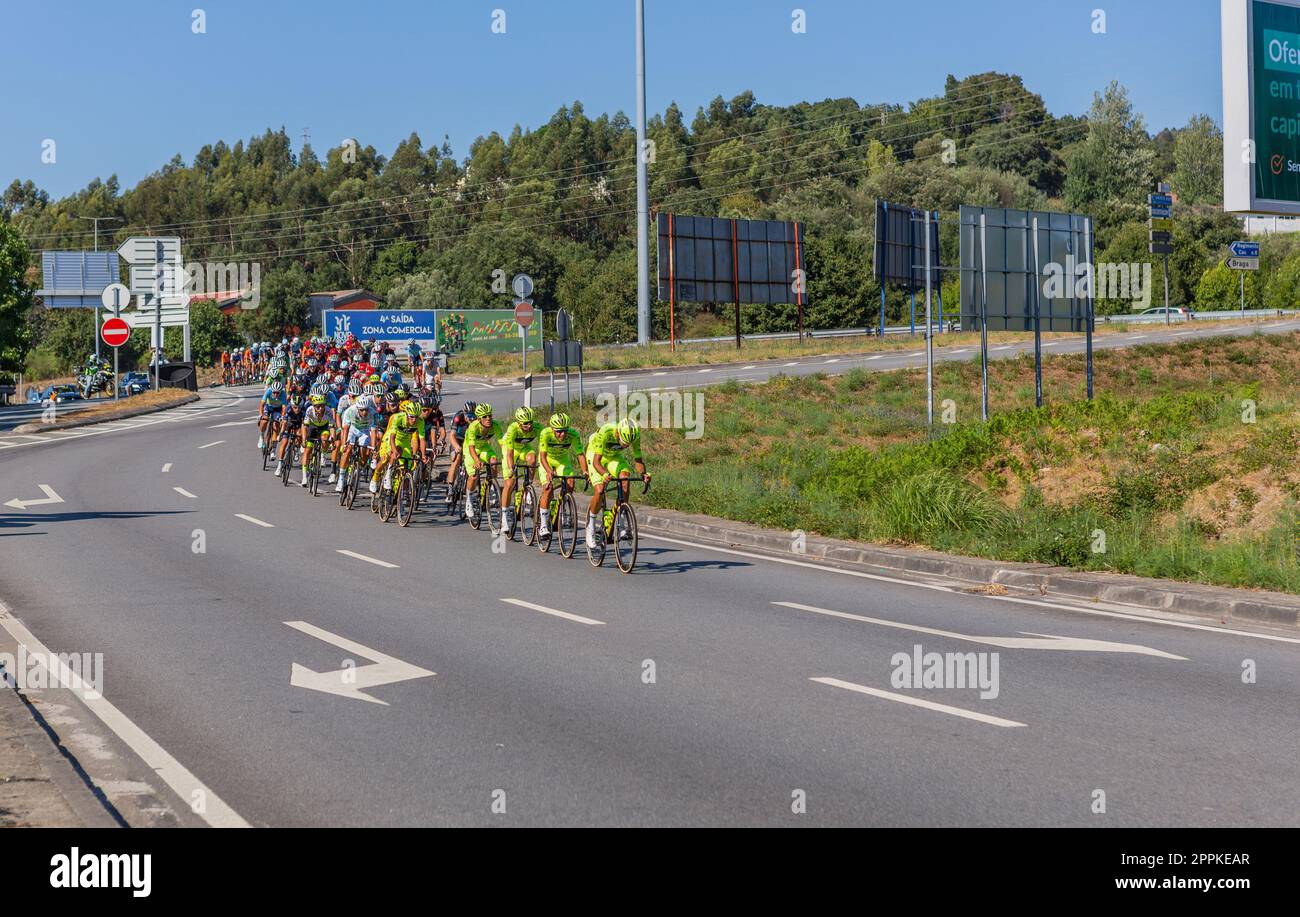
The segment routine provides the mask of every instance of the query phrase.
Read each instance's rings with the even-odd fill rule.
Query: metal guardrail
[[[1300,314],[1300,310],[1255,309],[1257,310],[1223,310],[1192,312],[1190,321],[1222,321],[1246,318],[1279,318]],[[1164,314],[1144,315],[1127,315],[1098,316],[1098,321],[1104,324],[1112,323],[1131,324],[1165,323],[1166,319]],[[1174,323],[1190,320],[1185,316],[1172,315]]]

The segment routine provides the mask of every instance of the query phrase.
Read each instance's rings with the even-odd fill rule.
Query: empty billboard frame
[[[658,299],[670,303],[670,337],[675,341],[674,305],[678,302],[736,303],[737,340],[739,344],[739,304],[793,304],[798,306],[798,328],[803,331],[803,310],[808,302],[803,223],[791,222],[682,216],[659,212],[657,219],[658,241]]]

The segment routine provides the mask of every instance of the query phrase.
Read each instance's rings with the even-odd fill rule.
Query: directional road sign
[[[1230,257],[1224,261],[1226,267],[1233,270],[1250,271],[1260,270],[1260,262],[1259,258],[1248,258]]]
[[[1257,259],[1260,255],[1260,245],[1258,242],[1236,241],[1231,244],[1230,248],[1232,255],[1238,258],[1248,259],[1253,258]]]
[[[528,299],[534,291],[534,284],[532,278],[523,272],[514,276],[512,280],[512,288],[519,299]]]

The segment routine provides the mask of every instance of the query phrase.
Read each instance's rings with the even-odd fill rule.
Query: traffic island
[[[156,392],[148,392],[117,401],[107,401],[79,411],[64,418],[23,424],[14,428],[13,433],[21,435],[76,428],[109,421],[129,418],[162,411],[199,400],[199,395],[182,389],[164,389]]]

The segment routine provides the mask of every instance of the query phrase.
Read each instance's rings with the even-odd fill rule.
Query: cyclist
[[[265,448],[267,438],[274,439],[278,434],[286,403],[285,386],[282,380],[274,379],[268,385],[262,397],[260,415],[258,423],[259,434],[258,445],[259,452]]]
[[[642,481],[649,482],[650,476],[646,471],[641,449],[640,427],[632,418],[626,418],[619,423],[606,423],[590,436],[586,450],[586,458],[588,465],[588,475],[593,487],[593,495],[589,506],[586,530],[586,540],[588,547],[595,548],[595,521],[600,511],[607,482],[613,478],[631,478],[633,464]]]
[[[308,486],[308,468],[313,448],[318,442],[323,453],[329,448],[331,416],[324,394],[317,393],[310,396],[310,405],[304,413],[301,427],[300,444],[302,448],[302,465],[303,473],[300,487]]]
[[[440,394],[442,386],[442,376],[436,352],[431,350],[423,353],[422,360],[422,376],[424,385],[431,388]]]
[[[418,342],[412,337],[407,344],[409,366],[409,370],[413,376],[417,387],[422,386],[422,381],[421,375],[422,369],[421,348]]]
[[[446,433],[444,418],[439,406],[439,400],[436,394],[426,390],[419,393],[417,400],[421,410],[421,417],[425,424],[426,438],[426,453],[431,460],[436,458],[438,447]]]
[[[222,349],[220,356],[222,384],[227,386],[231,385],[232,380],[231,373],[231,354],[227,351]]]
[[[473,401],[467,401],[461,410],[455,414],[451,420],[448,441],[452,451],[452,459],[446,480],[447,486],[447,493],[444,501],[450,504],[455,480],[462,459],[463,449],[462,445],[468,428],[474,421],[477,404]]]
[[[539,434],[534,410],[527,406],[520,406],[514,413],[514,421],[510,424],[501,440],[502,453],[504,457],[504,480],[501,497],[502,507],[502,526],[509,532],[515,525],[515,514],[511,499],[515,484],[514,467],[521,462],[535,470],[537,459],[535,444]]]
[[[466,515],[471,518],[478,513],[476,486],[478,471],[486,465],[490,475],[495,476],[495,470],[500,461],[500,440],[504,433],[500,423],[493,421],[493,407],[486,403],[478,403],[475,408],[475,422],[468,427],[464,438],[463,453],[468,480],[466,490]]]
[[[343,470],[336,485],[336,492],[342,492],[347,486],[348,472],[354,448],[359,447],[363,450],[372,449],[377,431],[377,414],[374,408],[374,401],[369,395],[363,395],[345,410],[342,416],[342,431],[341,440],[345,441],[339,466]]]
[[[300,393],[290,394],[284,413],[284,417],[281,427],[281,436],[277,458],[276,475],[280,474],[289,443],[298,436],[307,407],[306,397]]]
[[[549,521],[549,508],[555,478],[574,476],[579,468],[585,476],[588,472],[586,456],[580,451],[581,437],[578,431],[572,427],[568,413],[559,412],[551,416],[547,427],[542,430],[538,440],[539,467],[543,484],[540,500],[539,536],[545,537],[550,534]]]
[[[414,456],[422,461],[424,457],[424,424],[419,415],[419,407],[407,398],[401,402],[398,410],[391,417],[380,444],[379,459],[370,483],[370,493],[377,493],[377,483],[382,472],[384,478],[383,485],[386,490],[392,490],[392,466],[397,463],[398,458],[409,460]]]

